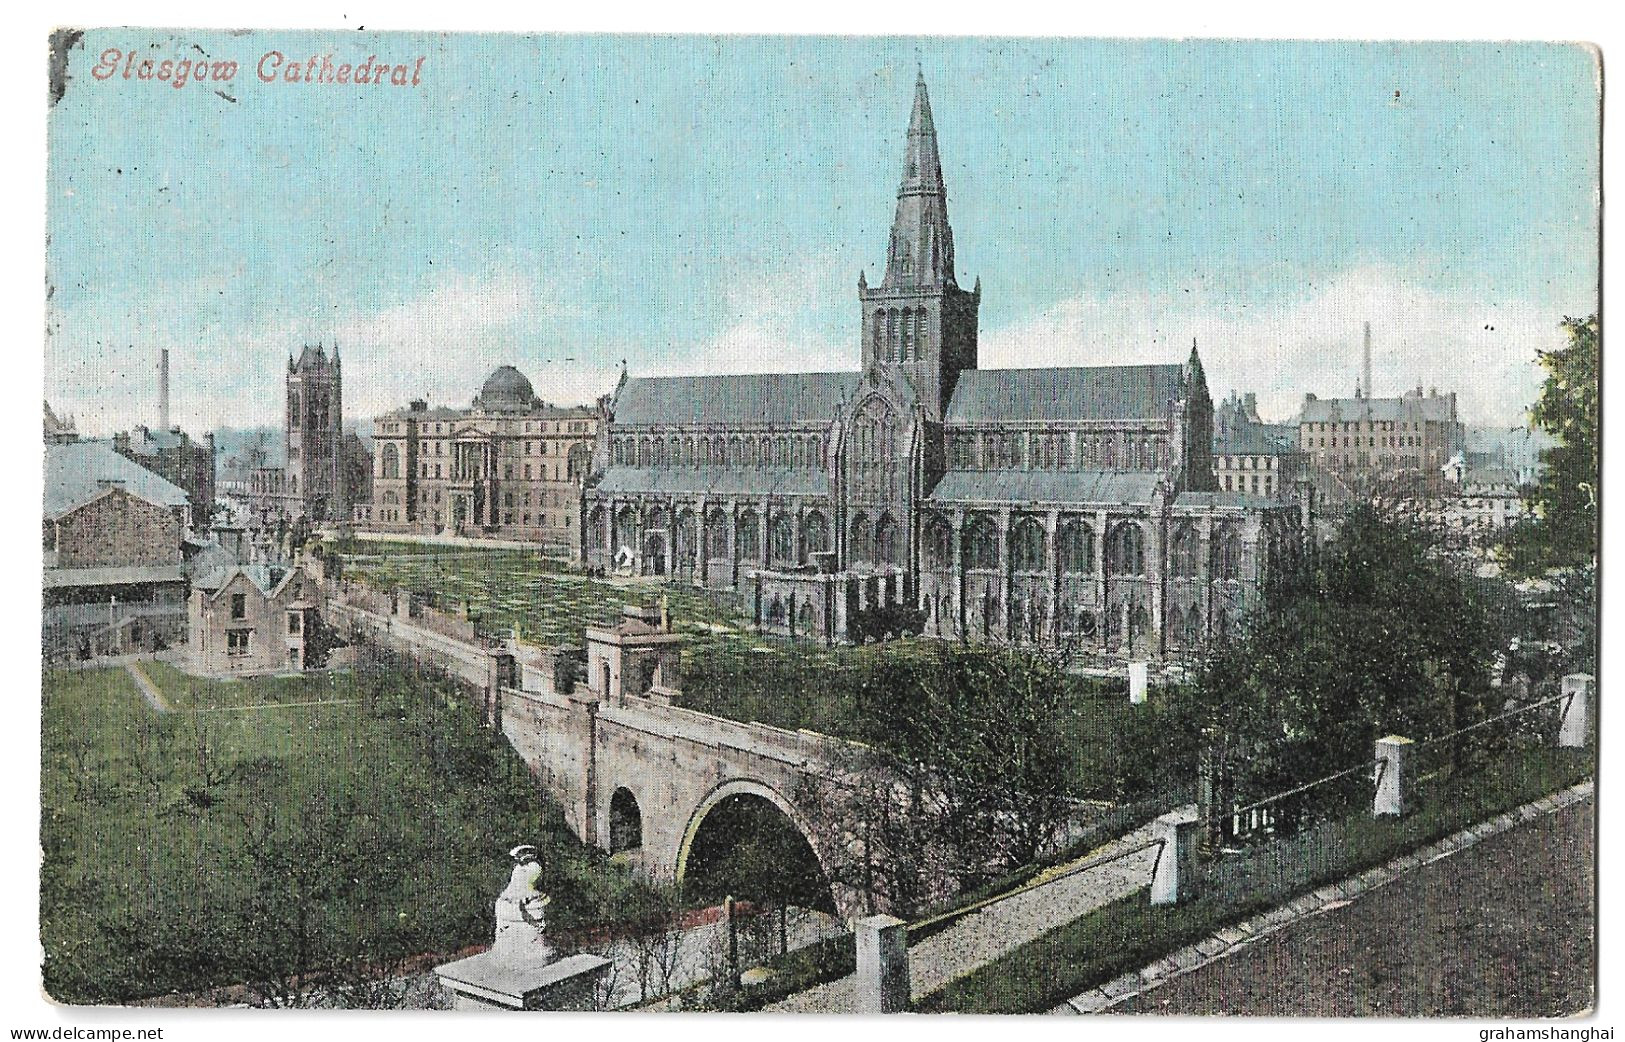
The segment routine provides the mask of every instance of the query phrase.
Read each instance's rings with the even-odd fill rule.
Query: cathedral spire
[[[948,222],[946,199],[936,134],[923,70],[917,78],[905,150],[903,169],[884,282],[884,286],[955,286],[952,233]]]

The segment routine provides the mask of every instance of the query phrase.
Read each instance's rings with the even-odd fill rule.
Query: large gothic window
[[[1110,574],[1118,576],[1136,576],[1144,574],[1144,534],[1140,524],[1133,522],[1123,522],[1112,529],[1107,547],[1108,569]]]
[[[727,558],[730,523],[728,516],[720,507],[715,507],[706,513],[705,524],[705,551],[707,559],[714,560]]]
[[[685,507],[677,515],[675,528],[673,534],[674,556],[678,566],[693,566],[695,559],[696,520],[693,511]]]
[[[872,396],[858,411],[853,420],[852,434],[853,450],[851,457],[851,484],[854,497],[861,500],[891,500],[895,498],[897,483],[897,463],[895,457],[895,425],[892,411],[885,401]]]
[[[1169,558],[1170,574],[1175,577],[1186,578],[1194,577],[1198,574],[1199,552],[1199,537],[1193,526],[1188,523],[1182,523],[1175,529],[1170,543]]]
[[[998,530],[993,521],[985,516],[978,515],[967,521],[964,531],[963,561],[965,569],[997,569],[999,565]]]
[[[588,540],[589,546],[595,549],[602,548],[605,543],[607,534],[606,527],[606,513],[603,507],[599,506],[594,508],[589,516],[588,529]]]
[[[790,517],[781,511],[773,515],[769,525],[769,542],[771,554],[770,560],[775,563],[796,563],[796,550],[793,525]]]
[[[388,442],[383,449],[381,457],[381,471],[380,476],[387,479],[400,478],[400,466],[399,451],[396,445]]]
[[[1062,521],[1057,532],[1057,549],[1058,565],[1062,574],[1092,574],[1095,568],[1094,555],[1093,528],[1087,523],[1076,519]]]
[[[939,517],[931,516],[925,519],[922,536],[925,565],[929,570],[946,571],[952,568],[951,531],[948,525]]]
[[[874,533],[874,546],[875,558],[879,563],[894,564],[898,562],[897,545],[898,538],[897,527],[888,514],[882,514],[876,522]]]
[[[1241,578],[1242,549],[1240,533],[1236,525],[1231,522],[1216,527],[1212,538],[1213,576],[1221,579],[1234,580]]]
[[[761,560],[760,522],[756,511],[747,508],[739,514],[736,536],[736,546],[739,560],[756,561]]]
[[[814,509],[803,516],[802,523],[802,540],[807,554],[826,552],[829,548],[828,524],[823,514]]]
[[[851,533],[849,543],[849,556],[854,563],[866,563],[872,561],[874,557],[873,534],[867,514],[861,513],[855,515],[851,523]]]
[[[1010,550],[1012,569],[1019,572],[1041,572],[1045,569],[1044,554],[1045,531],[1041,523],[1036,518],[1026,517],[1017,520],[1010,534]]]

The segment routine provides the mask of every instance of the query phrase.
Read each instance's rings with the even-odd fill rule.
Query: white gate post
[[[859,920],[855,925],[857,1013],[864,1014],[907,1012],[911,1002],[911,985],[906,923],[889,915],[876,915]]]
[[[1565,748],[1579,748],[1585,745],[1589,736],[1590,705],[1595,683],[1593,676],[1582,672],[1563,676],[1561,690],[1565,700],[1561,703],[1562,713],[1557,739],[1557,746]]]
[[[1405,812],[1404,784],[1407,771],[1409,754],[1414,743],[1408,738],[1392,735],[1377,740],[1375,744],[1376,782],[1373,804],[1373,816],[1402,816]]]
[[[1192,895],[1196,882],[1196,842],[1200,817],[1196,809],[1187,807],[1161,816],[1152,823],[1152,840],[1161,843],[1155,862],[1150,890],[1150,900],[1153,905],[1174,904]]]
[[[1148,683],[1148,663],[1143,661],[1136,661],[1128,663],[1129,692],[1131,704],[1141,704],[1147,701]]]

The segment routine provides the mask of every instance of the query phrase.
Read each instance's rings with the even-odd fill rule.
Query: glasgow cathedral
[[[856,613],[899,604],[923,614],[924,633],[962,639],[1068,644],[1099,655],[1157,659],[1235,627],[1267,570],[1307,528],[1308,489],[1285,489],[1274,498],[1217,488],[1212,453],[1213,407],[1195,343],[1185,363],[993,370],[978,368],[979,281],[969,292],[959,286],[935,128],[923,75],[917,81],[883,279],[875,286],[858,276],[862,350],[861,371],[622,379],[600,425],[582,511],[582,556],[587,566],[740,592],[765,630],[822,641],[844,640]]]

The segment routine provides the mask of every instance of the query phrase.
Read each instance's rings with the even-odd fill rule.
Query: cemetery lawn
[[[532,551],[367,543],[345,558],[344,575],[383,591],[398,588],[432,593],[443,610],[458,610],[465,601],[472,617],[495,632],[517,627],[522,639],[545,646],[581,643],[585,626],[614,623],[624,608],[666,598],[675,629],[684,635],[682,705],[723,718],[855,738],[864,676],[881,657],[922,657],[936,642],[917,638],[864,646],[834,646],[752,633],[750,621],[727,610],[732,593],[700,590],[655,579],[596,579],[563,570],[559,562]],[[1074,791],[1082,797],[1113,796],[1134,765],[1121,763],[1122,731],[1131,723],[1125,683],[1079,678],[1074,678],[1074,708],[1066,734],[1056,736],[1075,751]]]
[[[274,865],[314,855],[327,875],[314,880],[329,896],[306,903],[311,912],[334,926],[312,959],[341,959],[357,945],[400,955],[449,951],[489,942],[491,901],[507,878],[506,850],[518,842],[536,842],[549,854],[549,875],[571,878],[576,899],[554,904],[563,925],[600,917],[619,881],[616,870],[576,842],[511,750],[478,727],[475,709],[427,681],[404,674],[342,673],[224,681],[195,679],[164,663],[141,665],[172,709],[162,714],[147,702],[125,668],[50,671],[42,677],[41,876],[40,914],[46,990],[62,1003],[113,1002],[253,980],[267,962],[288,956],[270,943],[239,964],[204,953],[247,949],[244,907],[275,884]],[[380,856],[403,868],[382,890],[348,884]],[[247,851],[259,835],[284,861],[254,861]]]

